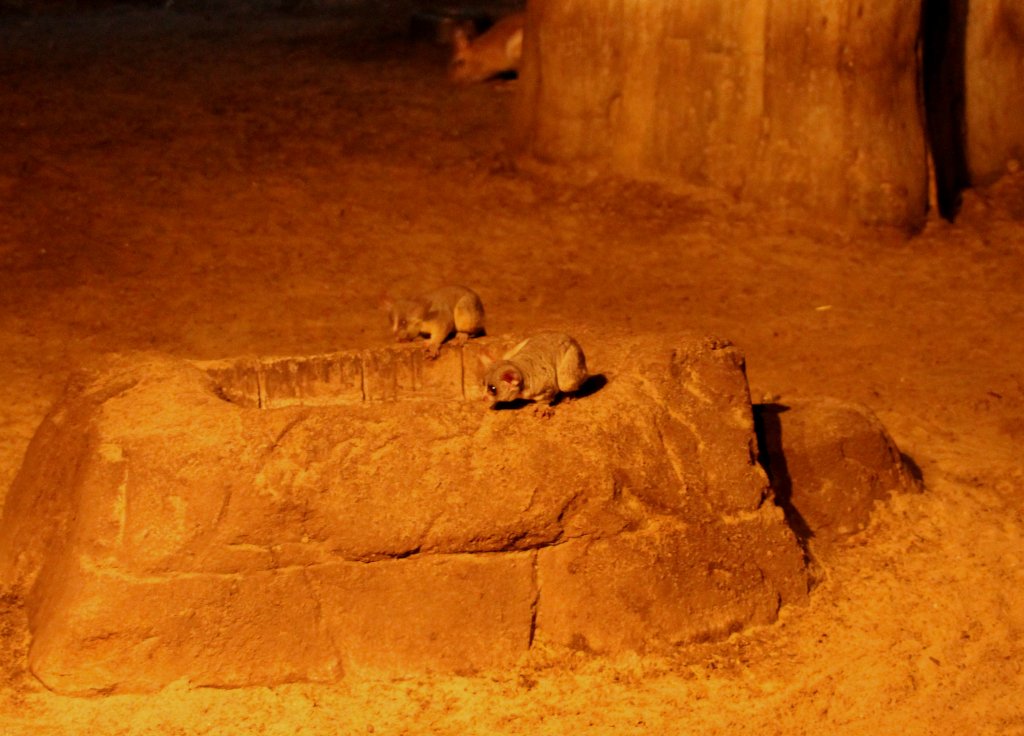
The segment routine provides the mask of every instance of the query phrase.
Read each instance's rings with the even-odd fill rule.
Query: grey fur
[[[426,351],[430,357],[437,357],[442,343],[455,333],[462,339],[481,334],[484,330],[484,308],[478,295],[468,287],[454,285],[439,288],[413,300],[399,300],[390,304],[389,314],[392,331],[398,341],[412,340],[421,335],[427,335]]]
[[[521,60],[525,18],[525,13],[520,12],[511,14],[501,19],[484,34],[471,40],[464,28],[456,28],[453,37],[453,51],[448,71],[449,79],[454,82],[463,83],[482,82],[500,73],[518,70]]]
[[[551,404],[561,393],[571,393],[579,389],[588,376],[584,353],[575,339],[563,333],[545,332],[528,338],[508,352],[503,359],[490,367],[485,378],[485,388],[490,399],[495,402],[505,402],[517,400],[546,401]]]

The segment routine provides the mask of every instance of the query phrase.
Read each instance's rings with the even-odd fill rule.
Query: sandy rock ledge
[[[628,337],[603,347],[590,366],[601,375],[580,398],[560,402],[549,417],[530,408],[492,411],[481,398],[479,350],[508,343],[493,339],[445,349],[440,360],[428,363],[415,346],[319,356],[193,362],[149,354],[122,356],[75,375],[33,439],[0,521],[0,582],[25,596],[32,633],[29,667],[49,689],[72,693],[152,690],[185,676],[195,685],[230,686],[341,678],[347,673],[469,672],[515,664],[536,642],[608,653],[647,649],[712,638],[775,620],[779,607],[808,595],[804,556],[760,468],[742,356],[727,342],[689,335]]]

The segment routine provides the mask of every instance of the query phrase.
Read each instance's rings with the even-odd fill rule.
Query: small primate
[[[453,35],[453,53],[448,68],[448,76],[451,81],[461,83],[472,83],[485,81],[500,74],[518,71],[522,55],[522,47],[525,13],[514,13],[501,19],[480,36],[471,39],[466,29],[462,27],[456,28]]]
[[[543,332],[524,340],[506,354],[503,359],[490,365],[485,377],[485,387],[488,398],[495,404],[519,400],[532,401],[544,401],[552,405],[560,395],[576,392],[589,377],[584,354],[576,340],[566,334],[554,332]]]
[[[425,348],[428,357],[432,359],[439,355],[441,344],[454,334],[460,342],[484,332],[484,308],[479,296],[472,290],[466,287],[453,285],[439,288],[415,299],[399,300],[384,300],[389,313],[392,333],[397,341],[410,341],[422,335],[427,337]]]

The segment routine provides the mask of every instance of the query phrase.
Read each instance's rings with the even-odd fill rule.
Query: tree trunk
[[[966,40],[966,118],[967,158],[971,183],[984,185],[1004,173],[1009,160],[1024,162],[1024,5],[1018,0],[972,0],[969,6]]]
[[[528,14],[515,141],[522,152],[551,162],[584,163],[634,177],[667,179],[725,189],[739,198],[774,207],[798,207],[838,222],[896,225],[912,229],[922,226],[927,210],[927,161],[917,78],[918,5],[900,0],[878,0],[867,9],[856,0],[530,0]]]

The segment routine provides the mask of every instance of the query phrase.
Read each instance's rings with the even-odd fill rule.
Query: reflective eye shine
[[[496,388],[497,387],[492,384],[488,384],[486,388],[488,394],[492,396],[496,394]]]

